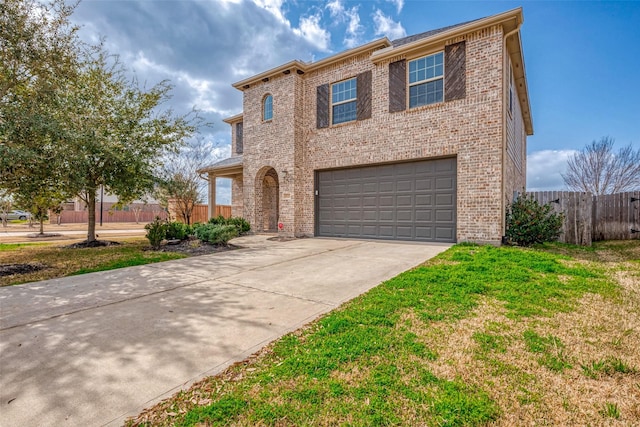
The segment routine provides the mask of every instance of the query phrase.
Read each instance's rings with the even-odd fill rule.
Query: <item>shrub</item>
[[[562,225],[564,218],[563,214],[557,214],[553,212],[550,205],[540,205],[533,197],[526,194],[521,195],[508,206],[506,214],[506,236],[509,242],[523,246],[528,246],[539,243],[555,241],[561,233]]]
[[[200,224],[194,231],[195,236],[202,241],[211,244],[226,245],[229,240],[239,235],[238,229],[235,225],[208,224]]]
[[[162,241],[166,236],[167,230],[167,221],[162,220],[157,216],[152,222],[145,225],[147,232],[145,236],[149,241],[151,245],[154,249],[158,249]]]
[[[221,215],[210,219],[209,218],[208,224],[221,225],[231,225],[235,226],[238,230],[238,234],[243,234],[250,231],[250,225],[248,221],[241,217],[234,217],[226,218]]]
[[[188,225],[177,221],[172,222],[168,222],[166,225],[166,239],[173,239],[182,240],[186,239],[189,235],[193,233],[192,227]]]
[[[236,226],[238,229],[239,234],[243,234],[249,231],[250,231],[250,225],[248,221],[241,217],[231,217],[227,220],[227,224]]]

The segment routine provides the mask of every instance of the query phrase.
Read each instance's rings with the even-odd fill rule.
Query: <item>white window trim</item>
[[[273,119],[273,95],[270,93],[266,93],[268,94],[265,94],[262,100],[262,121],[265,122],[271,122]],[[265,106],[266,108],[266,102],[269,97],[271,97],[271,117],[267,119],[265,116],[266,111]]]
[[[432,53],[411,59],[407,60],[406,72],[407,74],[408,89],[406,95],[406,100],[408,109],[414,109],[428,106],[438,104],[444,102],[445,80],[446,71],[445,64],[444,56],[445,56],[444,50],[440,50]],[[442,75],[412,83],[410,81],[410,66],[411,62],[415,61],[431,56],[439,54],[439,53],[443,53],[443,61],[442,65],[443,69]],[[413,107],[410,106],[410,101],[411,97],[410,92],[411,87],[442,79],[443,83],[443,100],[429,104],[425,104]]]
[[[357,91],[357,76],[353,77],[349,78],[335,82],[330,84],[330,91],[329,95],[330,99],[330,120],[331,126],[338,126],[356,121],[357,121],[357,111],[356,113],[356,117],[352,120],[345,121],[340,123],[334,123],[334,113],[333,115],[334,107],[337,106],[353,102],[356,102],[356,108],[358,96]],[[346,82],[351,80],[355,80],[356,84],[356,97],[334,103],[333,98],[334,86],[338,84]]]

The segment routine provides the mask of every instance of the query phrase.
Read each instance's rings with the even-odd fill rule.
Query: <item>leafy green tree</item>
[[[57,117],[63,88],[76,78],[78,70],[78,55],[81,44],[76,34],[77,28],[71,25],[68,19],[75,7],[66,5],[63,0],[55,0],[47,4],[31,0],[3,0],[0,10],[0,188],[13,196],[20,206],[28,208],[39,218],[51,206],[56,205],[66,198],[63,182],[60,178],[63,170],[57,154],[65,136]]]
[[[127,78],[125,70],[116,57],[108,55],[101,46],[88,46],[79,40],[76,29],[69,20],[75,6],[66,6],[64,0],[54,0],[46,6],[35,0],[3,0],[0,9],[0,187],[18,198],[38,203],[31,208],[41,212],[70,196],[79,196],[87,205],[89,217],[87,239],[89,243],[95,242],[95,216],[96,194],[99,188],[119,197],[120,203],[125,204],[151,191],[156,180],[155,172],[165,153],[173,150],[196,131],[200,120],[195,112],[179,116],[161,105],[170,99],[171,85],[165,80],[148,90],[139,86],[137,81]]]
[[[102,185],[105,192],[118,196],[120,203],[126,204],[151,192],[157,180],[156,170],[164,155],[175,149],[196,131],[201,121],[196,112],[178,116],[169,109],[160,109],[161,105],[169,100],[172,87],[166,80],[147,90],[139,87],[137,81],[127,78],[125,70],[116,57],[101,51],[86,62],[74,84],[68,86],[63,107],[66,139],[59,153],[64,165],[65,175],[63,179],[67,189],[84,201],[88,210],[88,243],[95,242],[95,212],[97,192]]]

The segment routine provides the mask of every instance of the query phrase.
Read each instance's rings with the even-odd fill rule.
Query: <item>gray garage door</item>
[[[456,162],[455,158],[442,159],[324,171],[317,172],[316,179],[317,196],[316,201],[316,232],[318,236],[365,238],[446,242],[456,242]]]

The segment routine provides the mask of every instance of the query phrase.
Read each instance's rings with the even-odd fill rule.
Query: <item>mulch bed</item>
[[[63,247],[67,249],[90,248],[100,247],[115,246],[122,244],[115,241],[96,240],[91,242],[85,241],[80,242],[65,246]]]
[[[239,249],[239,247],[231,244],[225,245],[212,245],[201,242],[198,239],[190,240],[184,240],[177,244],[171,244],[163,245],[157,250],[165,252],[175,252],[182,253],[188,256],[196,256],[227,251],[232,250]],[[149,250],[153,250],[150,247]]]
[[[29,264],[28,262],[24,264],[0,264],[0,277],[12,275],[17,274],[26,274],[48,268],[46,265],[38,263]]]

